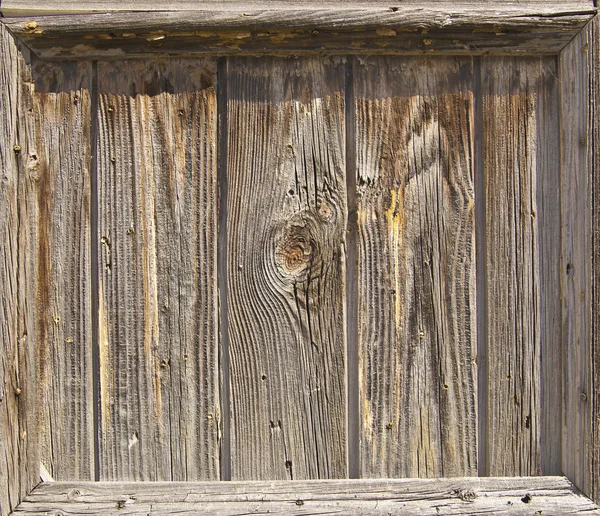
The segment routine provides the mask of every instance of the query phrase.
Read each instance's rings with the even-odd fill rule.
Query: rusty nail
[[[16,390],[14,391],[16,396],[19,396],[22,392],[22,390],[18,387],[14,389]]]
[[[20,145],[14,145],[13,149],[15,153],[16,152],[20,152],[21,150],[21,149]]]

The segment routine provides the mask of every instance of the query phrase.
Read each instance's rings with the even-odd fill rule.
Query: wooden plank
[[[28,51],[14,41],[4,27],[0,26],[0,110],[3,115],[0,122],[0,237],[2,241],[0,257],[0,514],[6,515],[24,498],[39,481],[39,452],[37,410],[38,397],[36,347],[36,289],[38,234],[37,215],[38,193],[36,173],[29,166],[29,152],[30,132],[33,126],[32,82]]]
[[[346,223],[344,96],[344,65],[342,59],[314,58],[284,59],[273,58],[230,59],[227,70],[228,156],[227,162],[228,300],[230,352],[231,426],[231,474],[233,479],[282,479],[337,478],[346,476],[344,245]]]
[[[472,58],[405,58],[381,57],[354,61],[358,215],[358,312],[361,449],[361,474],[367,477],[438,477],[474,475],[477,470],[476,389],[476,309],[473,169],[473,129]]]
[[[220,420],[217,358],[218,348],[218,294],[216,280],[217,194],[216,167],[216,68],[214,60],[163,60],[131,62],[102,62],[98,64],[99,110],[98,160],[100,301],[99,306],[100,386],[101,409],[100,478],[112,480],[212,480],[219,476],[219,430]]]
[[[557,380],[556,372],[562,370],[563,364],[562,320],[561,303],[561,266],[560,195],[560,146],[555,143],[560,140],[559,101],[559,85],[557,60],[548,58],[541,61],[540,73],[543,78],[543,84],[538,93],[536,117],[536,145],[535,149],[538,175],[536,193],[538,229],[539,233],[538,244],[540,310],[539,315],[540,329],[540,405],[539,424],[540,470],[542,475],[558,475],[563,474],[561,463],[562,431],[562,382]]]
[[[591,332],[592,266],[590,254],[592,240],[591,227],[592,152],[593,148],[591,126],[594,116],[590,95],[590,74],[594,72],[594,29],[590,26],[577,36],[561,54],[559,61],[559,73],[561,84],[561,188],[562,258],[561,277],[564,351],[562,469],[575,485],[588,494],[592,495],[592,404],[593,400],[592,379]]]
[[[575,490],[570,482],[563,477],[546,477],[542,478],[469,478],[422,480],[389,480],[198,483],[43,483],[20,505],[15,514],[45,514],[59,512],[67,516],[74,514],[140,515],[195,514],[235,515],[275,513],[295,515],[312,514],[419,514],[423,515],[505,513],[520,515],[545,514],[600,514],[600,508]]]
[[[3,0],[1,11],[4,16],[13,16],[21,14],[41,14],[108,12],[139,11],[143,12],[160,11],[194,10],[198,9],[198,3],[190,0],[166,0],[159,3],[149,0],[124,0],[120,2],[116,0],[57,0],[51,5],[42,5],[34,0]],[[403,0],[397,4],[400,10],[410,6],[446,8],[459,6],[464,7],[494,9],[499,7],[497,0],[429,0],[425,3],[421,0]],[[311,0],[303,3],[304,7],[308,9],[317,9],[325,5],[341,9],[349,9],[370,6],[380,6],[389,7],[390,3],[379,0],[368,0],[344,2],[337,0],[324,0],[317,2]],[[267,9],[289,7],[290,4],[298,4],[292,0],[263,1],[251,0],[243,4],[247,7]],[[565,12],[583,9],[594,9],[593,0],[566,0],[559,5]],[[510,0],[502,3],[513,8],[533,7],[540,8],[548,8],[548,2],[541,0]],[[234,0],[209,0],[202,3],[202,9],[229,9],[238,2]]]
[[[592,296],[591,304],[592,320],[592,348],[591,352],[592,364],[592,393],[590,397],[592,405],[592,444],[591,463],[592,479],[590,497],[598,503],[600,499],[600,309],[600,259],[600,179],[597,174],[600,169],[600,123],[598,123],[600,100],[600,22],[599,18],[595,17],[589,30],[590,37],[589,46],[590,58],[589,63],[590,71],[589,80],[591,95],[588,122],[589,138],[593,138],[592,152],[593,156],[591,176],[593,180],[592,187]]]
[[[544,297],[545,308],[542,315],[541,288],[547,288],[555,276],[556,264],[550,256],[547,270],[540,270],[540,252],[556,250],[556,242],[544,242],[544,247],[540,247],[540,214],[538,185],[545,180],[556,181],[552,160],[557,158],[555,153],[545,154],[549,146],[538,143],[542,134],[552,135],[551,130],[540,126],[551,114],[540,115],[550,94],[555,90],[556,71],[553,60],[501,58],[484,58],[481,64],[483,111],[485,234],[485,264],[487,307],[487,377],[483,379],[487,393],[487,475],[535,475],[541,472],[540,434],[550,429],[546,416],[542,415],[541,386],[541,356],[560,352],[555,336],[548,336],[548,332],[557,330],[552,318],[556,316],[556,308],[547,308],[557,300]],[[553,388],[544,402],[545,410],[561,410]],[[554,355],[544,359],[545,372],[560,359]],[[555,221],[548,212],[541,217],[544,222]],[[542,343],[542,326],[548,339]],[[544,207],[548,206],[550,199],[544,199]],[[545,229],[556,232],[557,227]]]
[[[35,141],[29,142],[28,166],[38,177],[40,222],[38,306],[36,310],[39,323],[38,358],[40,362],[39,397],[41,462],[55,480],[92,480],[94,476],[94,424],[91,316],[90,257],[90,187],[91,63],[42,63],[34,66],[35,93],[34,97]]]
[[[2,21],[36,53],[43,57],[76,57],[166,54],[240,53],[279,52],[296,54],[300,52],[357,53],[420,53],[443,52],[454,54],[502,52],[556,54],[579,32],[595,13],[595,8],[587,2],[574,4],[499,4],[487,9],[472,5],[415,5],[399,8],[379,5],[345,9],[328,6],[316,8],[231,6],[218,10],[212,9],[177,11],[45,16],[7,18]]]

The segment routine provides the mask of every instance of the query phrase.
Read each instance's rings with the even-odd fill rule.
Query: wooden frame
[[[235,5],[208,4],[200,11],[189,1],[160,5],[161,12],[151,12],[157,5],[140,2],[55,2],[52,12],[44,12],[27,0],[5,0],[2,4],[2,30],[11,32],[15,41],[2,37],[1,91],[5,121],[0,127],[1,163],[10,188],[0,189],[2,201],[0,240],[13,242],[3,256],[5,266],[0,267],[0,297],[3,301],[0,383],[0,430],[0,500],[3,514],[15,507],[37,484],[36,403],[35,383],[37,360],[28,342],[35,338],[36,321],[27,300],[35,297],[35,285],[30,282],[36,273],[37,203],[22,203],[32,185],[16,128],[20,119],[27,116],[13,99],[27,100],[31,78],[26,56],[29,51],[45,59],[91,59],[110,56],[289,54],[379,54],[558,55],[560,84],[561,242],[561,280],[563,357],[562,473],[589,497],[600,503],[600,291],[596,286],[600,278],[600,178],[600,126],[597,122],[600,66],[600,30],[595,6],[588,0],[545,2],[487,2],[483,9],[480,2],[432,2],[423,7],[415,0],[404,1],[396,6],[368,3],[297,7],[287,3]],[[19,474],[6,473],[11,468]]]

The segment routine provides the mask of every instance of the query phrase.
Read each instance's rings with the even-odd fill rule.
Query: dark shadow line
[[[353,73],[353,58],[349,56],[346,67],[345,88],[346,171],[347,207],[348,213],[346,243],[346,320],[347,347],[346,352],[347,366],[347,434],[348,443],[347,450],[348,478],[359,478],[360,465],[359,432],[360,427],[359,398],[358,333],[358,317],[357,312],[358,296],[357,257],[357,206],[356,183],[355,115]]]
[[[94,473],[95,480],[100,481],[100,458],[101,426],[100,421],[101,415],[100,382],[99,318],[99,271],[98,248],[98,161],[97,157],[98,145],[98,65],[97,60],[92,60],[91,108],[91,166],[90,189],[90,240],[91,246],[90,267],[92,306],[92,357],[93,391]]]

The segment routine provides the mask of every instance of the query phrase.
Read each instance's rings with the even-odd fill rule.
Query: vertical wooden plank
[[[41,462],[55,480],[94,480],[94,426],[91,322],[90,258],[90,102],[91,62],[38,62],[34,67],[35,94],[33,98],[35,118],[35,140],[29,143],[28,165],[35,173],[39,190],[39,206],[40,226],[38,302],[35,315],[38,319],[39,401]]]
[[[538,245],[540,312],[540,414],[539,418],[540,430],[540,471],[542,475],[561,475],[562,419],[562,383],[557,376],[557,371],[562,371],[563,359],[561,292],[561,285],[560,176],[560,146],[555,143],[560,140],[558,63],[556,56],[542,59],[540,72],[543,80],[538,91],[536,133],[537,190],[536,195],[539,238]]]
[[[1,266],[0,271],[0,445],[0,514],[4,516],[10,513],[21,499],[20,480],[17,473],[19,470],[19,437],[18,362],[18,272],[19,249],[18,244],[18,207],[17,200],[19,171],[16,158],[17,154],[12,148],[17,144],[18,82],[18,52],[13,39],[4,26],[0,24],[1,59],[0,64],[0,111],[3,115],[0,119],[0,208],[0,241],[4,243],[0,249]]]
[[[345,342],[344,242],[346,223],[344,96],[344,64],[340,58],[230,59],[227,72],[228,110],[228,298],[230,353],[232,479],[294,479],[346,477]]]
[[[38,399],[36,347],[37,343],[35,314],[36,300],[38,199],[37,178],[29,165],[29,131],[33,126],[32,91],[30,60],[27,50],[15,42],[0,22],[0,111],[2,115],[0,122],[0,238],[2,243],[0,254],[0,515],[9,514],[39,481],[39,448],[37,418],[37,405]]]
[[[600,109],[600,20],[596,15],[588,29],[590,35],[589,50],[589,67],[590,73],[588,77],[591,95],[588,119],[589,150],[592,154],[592,169],[590,173],[593,179],[592,188],[592,297],[591,303],[592,321],[592,385],[590,398],[592,405],[592,440],[591,467],[592,476],[591,489],[587,494],[598,504],[600,504],[600,287],[600,179],[599,174],[600,166]]]
[[[496,476],[540,475],[541,377],[541,324],[540,290],[541,276],[539,258],[540,251],[537,185],[544,177],[538,178],[538,173],[544,170],[544,161],[538,157],[541,93],[545,88],[547,68],[543,68],[541,58],[482,58],[481,72],[483,119],[484,172],[486,245],[485,254],[485,269],[487,289],[487,330],[488,375],[486,379],[488,418],[487,438],[488,474]]]
[[[562,52],[559,59],[561,126],[561,186],[562,258],[561,276],[564,352],[562,468],[564,474],[580,489],[588,495],[592,495],[592,404],[593,400],[592,381],[591,331],[592,327],[591,299],[592,293],[592,272],[590,254],[591,238],[592,142],[593,134],[590,129],[594,116],[590,94],[590,74],[594,69],[594,36],[593,25],[588,25]]]
[[[367,477],[430,477],[475,475],[477,470],[476,387],[475,355],[476,339],[476,317],[473,164],[473,96],[471,91],[472,59],[380,57],[355,61],[355,98],[359,247],[358,286],[361,453],[361,475]]]
[[[101,480],[198,480],[219,478],[219,381],[217,363],[218,339],[218,293],[216,279],[216,253],[217,219],[215,62],[211,59],[191,60],[104,62],[98,64],[99,109],[98,164],[100,283],[99,317],[101,422]]]

